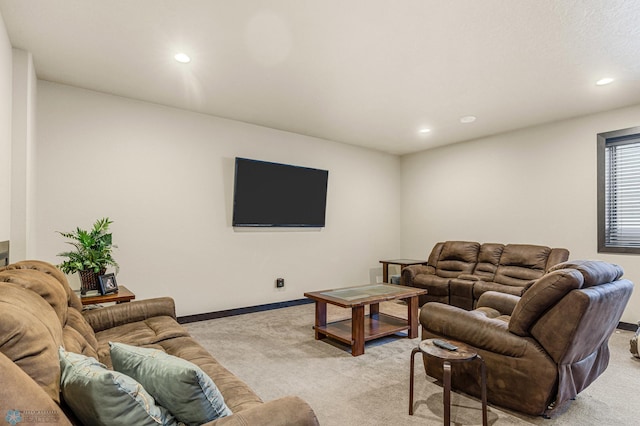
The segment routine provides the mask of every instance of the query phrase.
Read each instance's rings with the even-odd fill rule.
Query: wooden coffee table
[[[316,340],[330,337],[350,345],[352,356],[358,356],[364,354],[365,342],[399,332],[407,330],[409,339],[418,337],[418,296],[426,294],[426,290],[407,286],[383,284],[376,284],[305,293],[304,296],[315,300],[315,336]],[[399,300],[400,299],[407,301],[408,320],[379,312],[379,303],[384,301]],[[331,304],[352,309],[352,318],[327,324],[327,304]],[[368,304],[370,308],[370,314],[365,316],[365,308]]]

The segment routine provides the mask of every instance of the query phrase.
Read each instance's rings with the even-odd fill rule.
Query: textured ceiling
[[[547,122],[640,103],[640,0],[400,0],[179,0],[0,0],[0,8],[13,46],[32,52],[38,78],[384,151],[403,154]],[[178,50],[191,55],[192,63],[185,65],[172,60]],[[597,87],[594,82],[605,75],[617,78],[612,85]],[[460,116],[477,115],[475,123],[460,124]],[[427,134],[417,133],[424,126],[433,130]]]

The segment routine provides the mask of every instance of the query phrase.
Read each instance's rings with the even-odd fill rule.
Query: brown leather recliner
[[[443,338],[463,343],[475,348],[486,364],[488,402],[531,415],[552,415],[557,408],[563,406],[594,381],[607,367],[609,360],[608,340],[617,326],[632,292],[633,283],[621,277],[624,271],[619,266],[599,261],[572,261],[554,266],[549,273],[534,282],[522,297],[491,291],[483,293],[475,310],[471,311],[439,303],[428,303],[421,308],[422,339]],[[478,363],[461,363],[452,369],[452,386],[468,394],[480,396]],[[428,362],[425,356],[426,374],[442,379],[442,363]]]

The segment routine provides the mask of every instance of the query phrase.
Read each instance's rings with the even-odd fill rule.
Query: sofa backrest
[[[502,253],[504,249],[504,244],[494,243],[483,243],[480,248],[477,263],[473,271],[473,275],[480,277],[485,281],[493,281],[499,264]]]
[[[565,249],[554,249],[544,246],[524,244],[509,244],[504,247],[493,281],[505,285],[521,287],[527,286],[532,280],[536,280],[544,275],[550,267],[560,262],[567,260],[569,252]]]
[[[60,366],[58,358],[58,347],[63,344],[62,329],[57,313],[47,301],[35,292],[18,284],[6,280],[12,279],[0,271],[0,352],[17,365],[28,375],[48,394],[50,398],[59,403],[60,381]]]
[[[439,242],[434,245],[428,257],[427,264],[431,266],[435,267],[438,262],[440,255],[445,243],[443,242]]]
[[[555,266],[565,262],[569,259],[570,251],[564,248],[552,248],[547,260],[547,264],[545,270],[548,272]]]
[[[471,274],[476,265],[480,248],[480,244],[476,242],[457,241],[438,242],[434,247],[428,259],[428,264],[434,267],[438,276],[448,278],[454,278],[461,274]]]
[[[62,345],[69,351],[96,357],[98,344],[93,331],[81,313],[82,305],[78,297],[69,286],[66,276],[55,266],[43,261],[22,261],[0,268],[0,303],[8,308],[0,308],[0,351],[17,364],[57,402],[59,402],[59,386],[60,366],[58,358],[58,348]],[[18,332],[22,340],[10,337]]]

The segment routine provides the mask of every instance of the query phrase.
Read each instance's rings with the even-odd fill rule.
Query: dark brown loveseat
[[[484,243],[460,241],[437,242],[429,255],[427,265],[416,265],[407,267],[402,270],[402,278],[404,285],[427,289],[427,295],[420,297],[419,304],[435,301],[463,308],[468,310],[473,309],[481,295],[487,291],[493,291],[520,296],[530,283],[545,274],[551,267],[568,259],[569,251],[563,248],[550,248],[545,246],[525,244],[512,244]]]
[[[309,405],[298,397],[286,397],[264,403],[245,383],[222,366],[176,322],[174,302],[171,298],[158,298],[132,302],[83,312],[80,300],[69,287],[65,275],[53,265],[38,261],[22,261],[0,269],[0,413],[23,423],[46,422],[50,424],[80,424],[61,397],[60,379],[61,371],[58,350],[61,345],[69,352],[82,354],[94,358],[111,368],[109,341],[157,349],[196,364],[213,380],[233,414],[207,423],[207,425],[318,425],[317,419]]]
[[[475,310],[467,311],[456,307],[435,302],[425,304],[421,309],[422,339],[443,338],[472,346],[484,360],[487,368],[487,392],[488,402],[531,415],[552,415],[556,410],[575,397],[605,371],[609,361],[608,340],[616,328],[632,292],[633,284],[622,277],[623,271],[619,266],[599,261],[570,261],[553,267],[550,272],[534,282],[522,297],[496,292],[487,292],[482,295]],[[452,386],[474,396],[480,396],[478,380],[480,373],[478,363],[459,363],[452,370]],[[425,358],[425,367],[428,375],[442,379],[442,363],[429,362]]]

